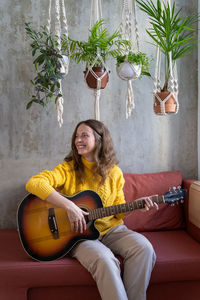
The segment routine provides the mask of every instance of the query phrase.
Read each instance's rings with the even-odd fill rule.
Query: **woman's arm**
[[[86,224],[84,216],[88,214],[82,210],[70,200],[69,200],[63,196],[58,192],[55,189],[60,187],[64,185],[67,180],[71,181],[71,172],[68,172],[69,170],[68,164],[64,163],[55,167],[52,171],[46,170],[30,178],[26,185],[26,189],[31,193],[42,199],[47,201],[57,206],[66,210],[72,230],[78,231],[82,233],[86,228]]]
[[[70,223],[72,231],[83,233],[84,230],[86,230],[86,225],[85,216],[89,213],[82,210],[75,204],[70,200],[64,197],[56,191],[53,191],[45,200],[57,206],[66,210]]]

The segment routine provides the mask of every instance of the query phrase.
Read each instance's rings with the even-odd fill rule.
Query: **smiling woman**
[[[26,186],[27,190],[38,197],[54,205],[58,208],[63,208],[69,221],[69,226],[68,231],[76,236],[82,235],[82,239],[74,245],[69,253],[71,256],[79,260],[82,265],[91,273],[97,284],[102,299],[126,300],[131,299],[144,300],[146,296],[146,291],[149,282],[152,269],[155,263],[155,254],[152,246],[148,240],[141,234],[131,231],[123,224],[124,212],[117,212],[113,211],[104,217],[98,215],[94,224],[98,234],[95,240],[86,235],[88,227],[87,221],[89,212],[84,210],[83,206],[77,205],[71,196],[76,195],[80,192],[88,190],[93,191],[98,195],[103,207],[109,208],[114,206],[125,205],[125,200],[123,190],[124,182],[123,173],[117,165],[117,159],[115,153],[111,136],[107,128],[102,122],[95,120],[87,120],[79,123],[76,127],[72,136],[71,151],[62,164],[58,165],[51,171],[44,171],[30,179]],[[124,276],[122,281],[121,276],[120,263],[113,253],[121,255],[124,259]],[[148,196],[145,200],[145,206],[146,210],[153,207],[157,207]],[[65,233],[66,229],[60,234],[60,239]],[[62,194],[58,193],[57,188]],[[59,238],[57,234],[55,238]]]

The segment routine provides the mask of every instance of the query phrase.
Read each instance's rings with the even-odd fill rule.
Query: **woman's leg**
[[[103,300],[128,300],[127,296],[121,276],[120,271],[120,263],[118,259],[114,255],[111,250],[101,243],[99,240],[93,241],[87,240],[89,241],[84,241],[80,243],[72,250],[70,254],[78,260],[92,275],[97,284],[100,295]],[[133,297],[131,300],[135,300]]]
[[[128,229],[125,225],[121,225],[114,228],[108,233],[103,237],[102,242],[108,247],[116,254],[118,254],[122,256],[124,260],[124,265],[123,280],[124,284],[129,300],[142,300],[146,299],[146,292],[149,282],[152,270],[155,263],[156,258],[155,253],[151,244],[144,236],[138,233]]]

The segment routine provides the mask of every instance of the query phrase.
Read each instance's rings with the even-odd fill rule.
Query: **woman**
[[[71,226],[71,230],[82,233],[86,228],[86,224],[85,217],[88,213],[82,210],[75,204],[56,191],[57,188],[63,194],[70,196],[87,189],[93,190],[99,194],[102,200],[104,206],[110,206],[125,203],[123,191],[124,180],[122,172],[117,165],[117,159],[113,146],[112,139],[108,130],[103,123],[95,120],[87,120],[81,122],[77,125],[72,137],[71,150],[70,154],[66,157],[63,163],[55,167],[53,171],[44,171],[37,175],[32,177],[27,183],[26,187],[29,192],[36,195],[42,199],[60,207],[66,209]],[[144,236],[129,229],[123,224],[123,213],[118,215],[110,216],[95,220],[95,225],[100,233],[100,239],[93,241],[89,240],[80,242],[71,250],[70,255],[75,258],[91,273],[97,284],[101,296],[103,300],[142,300],[146,299],[146,292],[151,274],[152,269],[155,263],[155,254],[151,244]],[[123,282],[120,272],[120,263],[114,254],[122,256],[124,260]],[[148,196],[145,200],[145,211],[154,206],[158,209],[157,204],[153,204]]]

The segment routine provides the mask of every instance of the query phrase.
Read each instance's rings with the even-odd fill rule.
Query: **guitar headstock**
[[[164,199],[165,203],[167,203],[173,205],[174,205],[180,201],[182,204],[184,201],[184,199],[186,196],[187,191],[185,189],[181,189],[181,186],[176,186],[178,187],[169,188],[169,191],[164,194]]]

